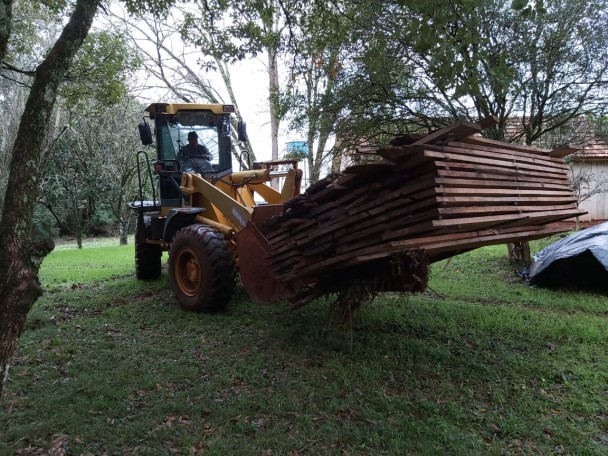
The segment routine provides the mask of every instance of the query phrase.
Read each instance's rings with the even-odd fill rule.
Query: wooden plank
[[[357,200],[362,195],[367,194],[372,188],[372,184],[361,186],[352,192],[348,193],[333,201],[327,206],[328,202],[323,205],[317,205],[309,210],[307,214],[310,218],[309,222],[293,228],[292,233],[296,233],[309,230],[311,226],[315,224],[315,219],[321,215],[328,212],[333,213],[335,207],[342,208],[347,203],[353,200]],[[281,230],[280,223],[277,223],[274,227],[274,231],[270,231],[267,235],[267,239],[274,240],[276,236],[284,237],[285,233]],[[293,215],[286,213],[281,221],[289,218]],[[331,218],[331,214],[327,215]]]
[[[418,227],[418,229],[428,229],[433,227],[427,224],[428,221],[432,221],[436,214],[436,210],[430,212],[426,212],[408,217],[390,218],[383,223],[384,228],[377,238],[377,244],[391,237],[398,236],[403,236],[406,232],[409,236],[417,231],[411,227]],[[355,249],[364,246],[372,245],[374,242],[367,238],[362,242],[357,242],[369,233],[359,231],[350,234],[346,233],[340,234],[340,242],[341,246],[348,245],[349,248]],[[339,249],[342,251],[345,249]]]
[[[476,144],[522,152],[540,155],[549,155],[550,150],[533,146],[529,146],[512,143],[509,143],[490,139],[479,136],[471,136],[462,139],[462,142],[468,142],[466,143]]]
[[[515,197],[520,196],[542,196],[565,197],[573,196],[573,192],[570,190],[563,191],[559,190],[519,189],[489,188],[474,188],[438,187],[437,192],[438,195],[462,195],[462,201],[466,202],[466,198],[468,195],[477,196],[509,196],[511,195]]]
[[[506,147],[486,145],[473,143],[464,140],[462,141],[455,141],[443,146],[444,147],[454,147],[472,151],[486,152],[491,154],[494,156],[514,156],[519,157],[523,160],[527,160],[539,163],[554,164],[559,164],[563,165],[564,163],[563,159],[555,157],[551,157],[550,155],[543,155],[517,150],[512,150]],[[503,144],[508,145],[508,142]]]
[[[535,218],[534,223],[539,225],[542,224],[546,224],[565,220],[569,218],[573,218],[577,216],[584,215],[586,212],[578,209],[572,211],[567,215],[562,214],[558,215],[559,214],[551,213],[554,215],[548,215],[544,217]],[[527,223],[516,223],[512,222],[505,225],[506,226],[527,226]]]
[[[476,179],[463,179],[441,178],[435,178],[434,182],[438,185],[446,187],[472,187],[483,188],[487,187],[499,189],[536,189],[565,191],[572,192],[571,186],[563,182],[553,183],[531,182],[522,182],[506,180],[484,179],[480,178]]]
[[[437,234],[421,237],[388,242],[357,251],[357,256],[374,255],[381,253],[391,255],[398,252],[420,248],[427,250],[441,244],[458,246],[461,241],[466,241],[472,244],[468,248],[475,248],[476,243],[480,242],[480,238],[491,236],[495,236],[501,232],[498,230],[477,230],[472,232],[441,234]],[[504,233],[513,236],[520,237],[530,232],[537,232],[541,229],[519,228],[521,229],[508,230]]]
[[[490,116],[483,118],[478,121],[478,123],[482,129],[483,130],[485,130],[499,123],[499,117],[495,115],[490,115]]]
[[[439,142],[456,140],[461,139],[473,134],[481,132],[482,128],[479,124],[463,120],[458,120],[453,124],[441,129],[435,131],[417,141],[412,144],[414,146],[426,144],[434,144]]]
[[[581,211],[577,209],[568,209],[564,210],[531,212],[523,214],[492,215],[488,216],[465,217],[454,219],[433,220],[433,227],[455,227],[474,226],[486,224],[494,224],[512,220],[518,220],[524,218],[530,222],[530,224],[535,224],[535,220],[540,220],[544,218],[550,218],[563,216],[563,219],[569,218],[574,216]]]
[[[563,158],[569,155],[578,152],[584,147],[576,145],[566,144],[554,149],[548,155],[552,157]]]
[[[375,155],[380,147],[372,146],[356,146],[355,150],[357,154],[368,155]]]
[[[357,188],[334,201],[340,208],[349,207],[348,205],[354,203],[355,205],[359,204],[360,198],[368,197],[371,195],[379,194],[386,188],[400,183],[401,182],[405,181],[406,177],[400,173],[396,173],[380,182],[373,182]],[[322,206],[318,208],[314,209],[310,212],[310,216],[317,216],[324,211]]]
[[[569,187],[571,186],[570,181],[563,180],[549,179],[526,175],[522,175],[521,173],[514,175],[488,172],[474,171],[461,171],[449,169],[444,169],[442,167],[437,169],[437,176],[446,178],[493,180],[497,182],[502,181],[510,182],[514,184],[521,182],[526,183],[552,184]]]
[[[332,257],[303,266],[298,266],[298,273],[303,277],[314,275],[330,270],[335,269],[337,264],[341,266],[352,257],[351,251],[343,252],[345,253],[340,252]],[[278,274],[279,280],[283,279],[283,274]]]
[[[560,181],[571,182],[567,173],[557,174],[538,171],[523,170],[511,168],[506,168],[503,166],[495,166],[479,164],[472,161],[468,162],[461,162],[437,159],[434,164],[438,169],[453,170],[465,170],[468,172],[479,172],[496,174],[500,174],[505,176],[509,176],[515,179],[518,178],[527,179],[531,178],[548,179],[552,181]]]
[[[453,242],[439,243],[432,245],[425,249],[431,260],[442,253],[451,251],[455,254],[462,250],[470,250],[490,245],[503,244],[526,240],[531,240],[543,238],[566,230],[555,228],[550,228],[542,231],[534,231],[518,233],[500,233],[493,235],[481,236],[476,239],[464,239]]]
[[[342,171],[343,174],[350,175],[359,175],[364,177],[368,179],[377,179],[382,177],[386,177],[394,172],[394,164],[387,162],[377,162],[373,163],[359,164],[348,167]]]
[[[505,229],[494,229],[456,234],[434,235],[421,238],[380,244],[367,249],[358,251],[356,257],[349,257],[347,253],[315,263],[306,265],[298,272],[312,275],[334,269],[337,264],[341,267],[347,267],[354,264],[388,256],[397,252],[423,247],[432,258],[447,258],[442,253],[451,251],[456,252],[493,244],[511,242],[518,240],[542,238],[551,234],[564,231],[564,228],[556,227],[538,226],[540,227],[524,227]],[[296,277],[292,272],[291,276]]]
[[[440,234],[429,236],[424,238],[404,240],[404,241],[391,242],[390,245],[394,247],[400,247],[416,245],[429,245],[441,242],[451,242],[464,239],[474,239],[485,236],[491,236],[502,232],[512,234],[519,234],[530,231],[538,231],[541,227],[527,227],[523,228],[519,228],[499,230],[501,229],[495,229],[477,230],[468,232],[456,233]]]
[[[425,157],[438,159],[442,160],[459,161],[467,163],[483,164],[518,170],[531,171],[539,171],[548,175],[553,175],[558,178],[563,178],[563,176],[567,175],[569,168],[565,165],[559,169],[555,167],[549,168],[542,165],[537,165],[509,160],[504,160],[497,158],[485,158],[473,155],[469,155],[461,153],[439,152],[428,150],[423,153]]]
[[[567,231],[567,228],[552,226],[540,226],[543,229],[514,232],[507,230],[491,230],[490,232],[481,234],[475,239],[461,239],[450,242],[440,243],[436,243],[424,250],[432,257],[438,254],[449,250],[478,248],[489,245],[502,244],[523,240],[530,240],[542,238],[557,233]]]
[[[467,197],[466,205],[493,205],[502,203],[511,204],[534,205],[543,205],[547,204],[551,205],[560,204],[566,204],[577,203],[577,198],[573,196],[560,197],[546,196],[542,198],[530,197],[493,197],[491,196]],[[462,205],[462,201],[460,198],[452,196],[438,196],[437,199],[440,204],[449,206]]]
[[[439,207],[437,210],[442,219],[454,216],[458,216],[464,214],[482,214],[505,213],[519,213],[534,212],[538,211],[539,206],[502,205],[504,206],[487,206],[443,207]],[[561,210],[573,210],[577,209],[576,204],[572,204],[568,205],[542,206],[544,210],[552,211]]]
[[[408,200],[397,200],[389,205],[373,203],[366,207],[359,207],[352,213],[343,214],[343,217],[338,217],[326,224],[319,224],[315,230],[293,235],[289,238],[289,242],[282,245],[273,244],[275,248],[273,253],[279,255],[296,247],[300,248],[308,244],[322,242],[325,237],[330,236],[351,239],[347,236],[365,228],[367,222],[378,223],[391,223],[392,228],[401,226],[412,222],[405,215],[411,215],[411,217],[421,217],[413,211],[425,208],[423,215],[426,220],[438,216],[436,208],[431,207],[437,202],[433,199],[427,201],[423,199],[413,204],[408,204]],[[434,196],[434,192],[426,192],[427,197]]]
[[[304,193],[306,195],[311,195],[322,190],[335,181],[339,177],[331,175],[321,179],[307,188]]]
[[[394,163],[398,163],[421,153],[421,147],[413,147],[404,145],[399,147],[383,147],[377,150],[377,154],[386,160]]]
[[[342,194],[349,190],[349,188],[345,186],[340,186],[333,183],[324,189],[315,193],[310,195],[310,199],[314,202],[318,204],[325,202],[334,200],[338,198]]]
[[[305,251],[308,253],[320,254],[324,249],[332,249],[331,255],[354,251],[363,247],[368,247],[376,243],[385,242],[386,236],[370,237],[368,235],[376,230],[376,226],[371,226],[353,233],[349,235],[347,230],[343,230],[332,233],[330,237],[322,240],[317,240],[313,245],[312,249]],[[434,214],[421,214],[420,216],[409,219],[400,219],[400,225],[409,225],[408,230],[409,234],[427,230],[432,228],[431,220]],[[279,254],[272,253],[278,265],[290,256],[294,256],[294,248],[284,250]],[[391,223],[385,223],[382,227],[385,232],[392,232]]]
[[[541,157],[522,153],[506,151],[482,150],[473,148],[461,147],[462,143],[450,143],[450,145],[446,145],[441,148],[443,152],[462,154],[475,157],[494,159],[499,159],[512,164],[526,164],[539,166],[550,172],[569,172],[570,168],[562,159],[552,159],[556,161],[549,161]]]

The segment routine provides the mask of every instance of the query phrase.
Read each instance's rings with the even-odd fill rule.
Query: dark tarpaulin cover
[[[534,256],[534,262],[530,268],[530,284],[535,285],[558,288],[574,288],[601,291],[608,291],[608,222],[577,232],[547,247]]]

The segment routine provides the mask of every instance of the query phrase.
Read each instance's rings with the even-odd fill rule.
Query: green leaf
[[[526,0],[513,0],[511,6],[513,9],[519,11],[524,9],[528,3],[528,1]]]

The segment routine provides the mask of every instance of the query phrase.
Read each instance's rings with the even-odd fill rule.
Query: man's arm
[[[199,145],[199,153],[206,159],[210,161],[213,158],[207,147],[203,145]]]

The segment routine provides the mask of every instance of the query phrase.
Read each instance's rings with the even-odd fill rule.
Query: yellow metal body
[[[212,104],[177,103],[153,103],[144,110],[148,112],[151,119],[155,118],[156,114],[164,114],[173,115],[182,110],[191,111],[195,110],[206,111],[210,111],[217,115],[234,113],[235,111],[234,105]]]
[[[251,219],[256,202],[254,197],[256,193],[268,204],[279,204],[295,196],[299,190],[294,184],[300,171],[296,169],[292,169],[280,175],[286,177],[283,188],[280,192],[265,184],[273,178],[271,169],[237,172],[212,181],[206,179],[195,173],[183,173],[181,181],[180,190],[190,198],[183,198],[183,207],[200,207],[205,208],[205,212],[197,217],[197,221],[208,224],[213,226],[228,237],[233,237],[234,233],[243,229]]]

